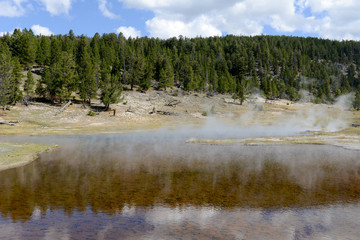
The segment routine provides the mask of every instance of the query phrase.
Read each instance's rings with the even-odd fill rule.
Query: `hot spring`
[[[298,145],[246,146],[241,144],[209,145],[184,142],[191,137],[213,137],[193,130],[174,131],[164,130],[156,132],[106,135],[57,136],[6,136],[6,141],[61,144],[60,148],[52,152],[43,154],[35,162],[23,167],[0,172],[0,239],[289,239],[358,238],[360,226],[360,152],[326,145]],[[237,133],[229,129],[226,138]],[[248,137],[244,129],[241,137]]]

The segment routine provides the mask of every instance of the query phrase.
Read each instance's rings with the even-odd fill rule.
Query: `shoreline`
[[[233,144],[256,145],[294,145],[301,144],[324,145],[339,147],[350,150],[360,151],[360,136],[358,135],[353,136],[340,134],[341,133],[334,133],[330,135],[326,133],[322,133],[317,132],[316,134],[295,136],[273,137],[261,137],[238,139],[200,139],[192,138],[185,141],[186,143],[193,144],[207,144],[222,145]],[[58,145],[31,144],[27,143],[20,144],[18,143],[6,143],[0,141],[0,172],[10,169],[22,167],[35,161],[43,153],[51,151],[60,146]],[[129,130],[120,132],[113,131],[104,133],[100,132],[92,133],[86,133],[87,135],[100,134],[117,134],[142,131],[151,131],[155,129],[141,129],[133,130],[127,129]],[[76,133],[60,135],[68,135],[77,136],[82,134]],[[38,134],[37,136],[45,136],[49,134]],[[16,136],[20,134],[12,134]]]
[[[53,145],[31,144],[22,144],[4,143],[0,143],[0,172],[10,169],[21,167],[31,163],[37,159],[42,153],[51,151],[58,147],[57,145]]]
[[[59,107],[42,103],[30,104],[26,106],[19,104],[12,107],[10,111],[0,111],[0,120],[9,121],[20,121],[14,126],[0,125],[0,144],[0,171],[7,169],[23,166],[35,160],[42,152],[54,149],[55,145],[7,143],[6,136],[27,136],[68,135],[119,134],[137,132],[155,131],[162,128],[175,129],[181,127],[191,126],[195,128],[208,127],[221,129],[220,123],[225,126],[239,127],[243,128],[261,126],[272,126],[280,132],[290,130],[294,128],[302,131],[309,129],[309,134],[305,135],[281,137],[260,137],[254,138],[213,140],[205,139],[188,139],[188,142],[198,143],[219,144],[238,142],[246,144],[325,144],[344,147],[350,149],[360,150],[360,127],[352,127],[352,124],[360,124],[360,111],[353,111],[333,105],[306,103],[294,103],[284,99],[268,100],[261,97],[248,98],[242,105],[232,99],[230,95],[216,95],[210,97],[202,93],[181,94],[177,95],[171,92],[155,91],[144,93],[129,91],[123,94],[124,99],[122,103],[110,105],[113,111],[99,111],[93,116],[88,115],[89,110],[93,110],[102,105],[97,99],[92,102],[92,107],[74,103],[66,108],[61,114],[57,114]],[[176,106],[168,104],[177,100]],[[219,123],[212,123],[215,118]]]

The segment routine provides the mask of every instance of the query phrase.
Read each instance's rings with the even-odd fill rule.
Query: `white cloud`
[[[215,36],[215,35],[219,36],[222,34],[220,30],[218,30],[208,18],[204,16],[200,16],[192,21],[187,23],[179,20],[175,21],[169,20],[162,18],[158,18],[156,17],[146,22],[146,25],[151,37],[158,37],[163,38],[176,37],[182,35],[189,37],[194,37],[201,36],[205,37],[210,36]]]
[[[15,0],[11,1],[10,0],[6,1],[0,1],[0,17],[17,17],[22,16],[25,12],[24,8],[21,5],[23,1],[21,0]]]
[[[268,24],[280,31],[287,32],[291,32],[295,30],[299,20],[295,10],[294,2],[287,0],[264,1],[262,0],[229,0],[225,1],[209,0],[200,1],[184,0],[174,0],[170,1],[160,0],[119,0],[127,7],[150,10],[155,13],[155,17],[146,22],[147,29],[151,36],[164,38],[182,35],[190,37],[199,36],[209,36],[220,35],[225,32],[230,34],[243,35],[254,35],[263,33],[264,24]]]
[[[360,40],[360,14],[358,14],[360,7],[360,1],[354,0],[275,0],[271,1],[257,0],[226,0],[222,1],[214,0],[204,0],[200,1],[186,0],[117,0],[123,3],[125,7],[152,11],[155,16],[151,19],[147,20],[146,25],[151,36],[164,38],[181,35],[192,37],[201,35],[202,36],[219,35],[219,33],[224,33],[240,35],[253,35],[262,34],[266,25],[270,26],[280,34],[287,33],[292,33],[296,31],[306,34],[318,35],[320,37],[334,39],[351,39]]]
[[[116,31],[118,33],[123,33],[124,37],[127,38],[131,37],[134,38],[139,37],[141,36],[141,32],[138,30],[132,27],[128,27],[123,26],[119,27]]]
[[[229,33],[236,34],[254,35],[263,33],[264,26],[269,25],[278,31],[285,32],[291,32],[295,30],[298,23],[301,17],[301,16],[295,13],[295,7],[292,1],[284,0],[268,1],[256,0],[246,0],[242,1],[239,1],[229,8],[223,9],[220,12],[224,19],[224,23],[220,25],[220,28]]]
[[[52,15],[68,14],[68,13],[71,8],[71,0],[39,0],[45,7],[48,12]]]
[[[359,26],[360,22],[360,16],[359,12],[360,6],[360,1],[350,0],[307,0],[305,6],[310,8],[316,14],[320,14],[324,15],[315,22],[315,27],[314,31],[318,33],[320,37],[332,39],[345,40],[349,39],[356,40],[360,40],[360,30]]]
[[[50,31],[49,28],[40,26],[41,25],[33,25],[31,28],[35,35],[39,35],[48,36],[53,35],[53,32]]]
[[[107,17],[113,19],[119,18],[119,16],[109,11],[108,7],[109,3],[108,4],[107,0],[98,0],[99,5],[99,9],[105,17]]]

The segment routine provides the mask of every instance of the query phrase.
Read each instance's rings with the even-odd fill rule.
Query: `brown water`
[[[182,141],[168,141],[160,142],[156,139],[115,139],[108,137],[88,137],[62,147],[54,152],[42,155],[40,159],[26,167],[0,172],[0,239],[328,239],[359,239],[360,230],[360,153],[335,147],[307,145],[289,146],[252,146],[230,145],[225,146],[186,144]]]

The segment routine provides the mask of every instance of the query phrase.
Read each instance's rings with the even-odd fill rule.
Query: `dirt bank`
[[[152,91],[148,93],[132,92],[128,91],[123,93],[124,99],[120,104],[111,105],[111,111],[101,111],[102,104],[98,101],[93,101],[92,106],[84,108],[82,104],[72,104],[59,114],[56,113],[62,107],[43,103],[36,103],[26,106],[19,104],[13,107],[10,111],[0,111],[0,120],[18,120],[23,121],[16,126],[0,125],[0,134],[64,134],[120,132],[132,130],[154,129],[164,126],[175,126],[187,124],[203,124],[209,116],[243,125],[256,124],[272,124],[291,119],[298,118],[302,111],[306,111],[320,106],[327,111],[335,113],[331,106],[317,105],[309,103],[294,103],[284,100],[267,101],[260,97],[248,98],[242,106],[229,95],[220,95],[208,96],[204,94],[190,94],[179,91]],[[345,112],[349,125],[356,117],[360,119],[360,115],[356,112]],[[93,111],[96,116],[88,116],[89,111]]]

